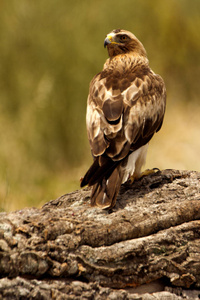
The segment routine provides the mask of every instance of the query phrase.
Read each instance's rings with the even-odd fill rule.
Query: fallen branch
[[[45,299],[53,299],[53,294],[57,295],[55,299],[64,295],[68,299],[72,299],[80,293],[87,299],[93,294],[98,299],[105,299],[112,294],[118,295],[114,299],[146,299],[137,296],[138,287],[156,282],[162,287],[161,292],[171,294],[173,287],[178,287],[179,294],[185,288],[200,289],[200,177],[200,173],[187,171],[165,170],[145,177],[131,185],[123,185],[119,194],[115,208],[111,211],[90,207],[90,189],[88,188],[71,193],[46,203],[41,209],[27,208],[13,213],[0,213],[0,272],[2,279],[0,279],[0,296],[5,298],[12,291],[16,296],[26,285],[27,299],[37,299],[35,295],[44,294]]]

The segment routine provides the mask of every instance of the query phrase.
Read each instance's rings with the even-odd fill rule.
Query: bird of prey
[[[107,47],[109,57],[104,64],[103,70],[94,77],[90,84],[87,105],[86,122],[88,137],[94,161],[81,182],[81,187],[86,185],[93,186],[91,196],[91,205],[103,208],[110,208],[114,207],[121,184],[131,179],[138,179],[141,175],[141,169],[145,162],[149,142],[155,133],[159,131],[162,125],[165,111],[166,101],[166,91],[164,82],[162,78],[150,69],[145,49],[141,42],[130,32],[125,30],[117,29],[109,33],[104,40],[104,47]]]

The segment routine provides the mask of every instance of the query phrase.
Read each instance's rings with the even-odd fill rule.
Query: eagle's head
[[[108,51],[109,57],[112,57],[121,54],[129,53],[134,55],[145,56],[146,58],[146,52],[144,47],[141,42],[137,39],[135,35],[128,31],[120,29],[115,29],[107,35],[104,41],[104,47],[107,47]]]

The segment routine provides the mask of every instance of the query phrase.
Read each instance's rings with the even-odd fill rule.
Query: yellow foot
[[[135,180],[138,180],[145,176],[155,173],[159,171],[161,171],[157,168],[152,168],[154,169],[148,169],[141,173],[142,174],[137,175],[133,174],[135,175],[130,176],[127,182],[128,184],[132,184]]]
[[[133,175],[129,177],[127,181],[128,184],[133,184],[134,180],[135,182],[136,177]]]
[[[152,169],[148,169],[141,173],[138,179],[139,179],[143,177],[157,172],[160,171],[158,168],[154,168]]]

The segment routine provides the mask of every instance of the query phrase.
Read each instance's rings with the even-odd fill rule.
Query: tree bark
[[[164,170],[144,177],[132,184],[124,184],[121,188],[116,205],[113,210],[102,210],[98,208],[90,207],[90,187],[63,196],[47,203],[41,208],[26,208],[16,212],[0,214],[0,299],[167,299],[199,299],[200,273],[200,173],[191,171]]]

